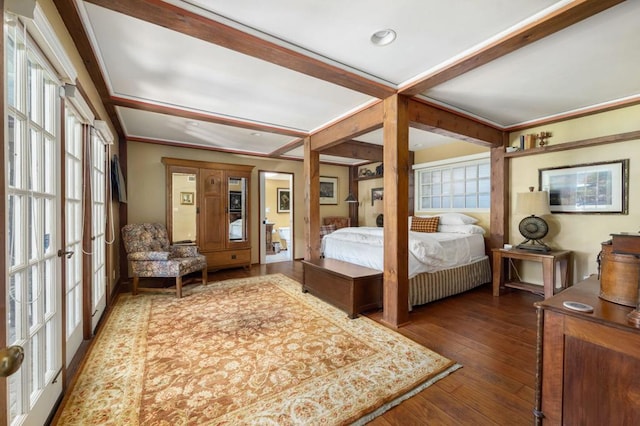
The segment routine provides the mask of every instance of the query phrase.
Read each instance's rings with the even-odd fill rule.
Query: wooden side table
[[[572,252],[565,250],[545,252],[537,252],[518,249],[509,249],[498,248],[492,249],[493,261],[493,296],[499,296],[504,287],[510,287],[525,290],[542,295],[546,298],[553,296],[555,292],[555,285],[556,267],[559,266],[561,275],[561,288],[564,289],[572,284],[572,280],[570,262]],[[543,286],[525,282],[509,280],[505,282],[505,266],[503,260],[512,259],[538,262],[542,264],[543,276]]]

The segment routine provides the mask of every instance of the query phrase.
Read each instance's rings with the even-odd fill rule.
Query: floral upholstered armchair
[[[164,225],[156,223],[144,223],[142,224],[129,224],[123,227],[122,232],[123,242],[133,274],[132,294],[136,295],[138,291],[175,291],[178,298],[182,297],[182,276],[197,271],[202,271],[202,283],[207,284],[207,264],[205,256],[199,254],[197,246],[170,245],[167,230]],[[175,289],[149,288],[139,288],[139,277],[175,277]]]

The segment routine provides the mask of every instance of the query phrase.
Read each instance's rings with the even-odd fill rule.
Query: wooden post
[[[409,296],[408,261],[408,196],[410,167],[409,160],[408,137],[409,132],[408,109],[408,98],[400,95],[394,95],[384,100],[384,117],[383,121],[384,143],[384,193],[383,197],[384,211],[384,265],[383,316],[382,321],[393,327],[398,327],[409,322],[408,298]]]
[[[305,217],[305,240],[306,244],[304,256],[306,260],[320,259],[320,224],[319,211],[320,207],[319,200],[320,196],[319,189],[319,152],[311,149],[311,141],[310,137],[306,137],[304,141],[304,179],[305,191],[304,195],[306,216]]]

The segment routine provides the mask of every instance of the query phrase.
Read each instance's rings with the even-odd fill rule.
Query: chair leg
[[[208,270],[206,266],[202,271],[202,284],[205,285],[208,283]]]
[[[180,276],[176,277],[176,294],[178,298],[181,298],[182,296],[182,278],[183,277]]]
[[[132,294],[133,295],[137,295],[138,291],[139,277],[135,276],[133,277]]]

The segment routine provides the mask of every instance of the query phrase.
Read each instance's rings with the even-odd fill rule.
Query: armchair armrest
[[[198,247],[194,245],[173,245],[169,247],[172,258],[176,258],[195,257],[199,256]]]
[[[170,253],[165,251],[146,251],[144,252],[135,252],[127,254],[128,259],[132,261],[159,261],[168,260]]]

